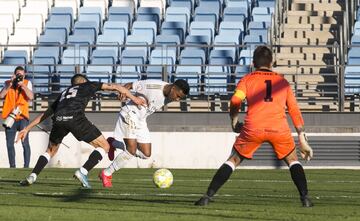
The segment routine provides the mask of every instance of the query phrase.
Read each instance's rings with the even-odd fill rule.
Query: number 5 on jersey
[[[60,100],[61,102],[64,99],[68,99],[76,96],[78,91],[78,87],[80,86],[74,86],[76,87],[72,87],[62,92],[62,94]]]

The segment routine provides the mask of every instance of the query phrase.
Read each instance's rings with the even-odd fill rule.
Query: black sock
[[[45,156],[41,155],[38,159],[38,160],[33,170],[32,169],[32,173],[35,173],[36,175],[40,175],[39,174],[47,164],[48,162],[48,160]]]
[[[231,167],[227,164],[223,164],[217,171],[212,180],[208,188],[206,195],[210,197],[214,196],[215,194],[224,183],[228,180],[231,175],[233,171],[232,167]]]
[[[290,167],[290,171],[292,179],[298,190],[301,197],[308,195],[307,182],[305,175],[304,170],[301,164],[295,164]]]
[[[97,165],[102,159],[103,158],[100,152],[96,150],[94,150],[90,155],[88,159],[83,166],[87,171],[89,171]]]

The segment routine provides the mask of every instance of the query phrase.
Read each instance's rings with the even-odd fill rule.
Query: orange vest
[[[12,112],[18,105],[21,111],[21,114],[16,116],[16,120],[20,120],[25,118],[29,120],[29,106],[28,99],[24,91],[19,92],[19,90],[12,87],[8,90],[8,91],[5,98],[2,111],[2,119],[6,119],[11,112]],[[24,79],[24,83],[27,87],[28,83],[28,80]]]

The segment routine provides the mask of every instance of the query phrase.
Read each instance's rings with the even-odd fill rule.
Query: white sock
[[[110,176],[116,171],[117,171],[125,166],[134,156],[127,151],[124,151],[118,155],[117,156],[113,161],[111,165],[108,168],[104,169],[104,172],[106,176]]]
[[[80,170],[80,172],[86,176],[88,175],[88,171],[83,167],[81,167]]]
[[[226,164],[231,167],[232,171],[234,171],[236,167],[235,166],[233,163],[234,162],[228,161],[227,161],[223,164]]]
[[[37,175],[34,173],[31,173],[30,176],[32,176],[34,179],[35,182],[37,178]]]

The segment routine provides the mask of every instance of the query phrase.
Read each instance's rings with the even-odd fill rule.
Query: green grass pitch
[[[172,170],[174,177],[174,185],[168,189],[157,189],[152,182],[152,175],[155,169],[124,169],[114,174],[113,181],[114,188],[104,189],[97,177],[99,170],[90,171],[90,179],[93,189],[87,190],[79,188],[79,184],[72,177],[74,169],[46,169],[38,178],[37,183],[29,187],[20,187],[17,182],[28,174],[30,169],[0,169],[0,221],[15,220],[82,220],[87,221],[120,220],[154,220],[158,221],[167,220],[194,220],[198,221],[205,220],[300,220],[308,221],[313,220],[360,220],[360,171],[354,170],[306,170],[309,188],[315,207],[311,208],[302,208],[299,199],[297,191],[291,180],[290,175],[287,170],[236,170],[230,179],[218,193],[213,203],[206,207],[197,207],[193,204],[205,191],[216,170]]]

